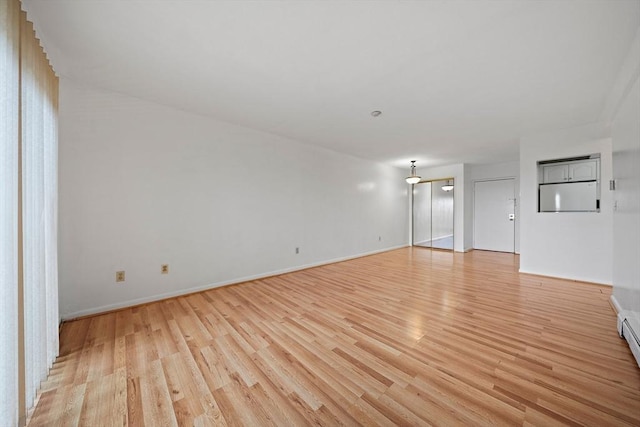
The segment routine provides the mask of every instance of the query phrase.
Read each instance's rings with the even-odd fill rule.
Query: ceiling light
[[[381,111],[377,110],[375,110],[370,113],[373,117],[377,117],[381,115],[382,113]]]
[[[411,162],[410,171],[410,175],[407,177],[405,179],[408,184],[415,184],[419,182],[420,182],[421,178],[420,176],[416,175],[416,171],[415,160],[414,160],[412,161]]]
[[[448,180],[446,184],[442,186],[442,190],[446,192],[452,191],[454,188],[454,186],[452,180]]]

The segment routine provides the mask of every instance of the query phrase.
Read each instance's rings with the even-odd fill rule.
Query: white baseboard
[[[640,335],[638,335],[638,331],[634,331],[631,327],[629,322],[625,319],[620,319],[621,315],[618,315],[621,326],[621,336],[627,341],[633,355],[639,367],[640,367]]]
[[[610,300],[611,304],[614,309],[616,313],[616,314],[620,314],[623,310],[621,306],[614,295],[611,295]]]
[[[582,282],[590,284],[602,285],[612,287],[612,283],[595,280],[589,278],[581,277],[573,277],[555,274],[552,274],[540,272],[536,272],[520,268],[519,273],[528,275],[559,279],[568,280],[576,282]]]
[[[401,245],[393,247],[322,261],[269,272],[255,275],[237,278],[196,287],[139,298],[68,313],[61,314],[61,320],[66,321],[81,317],[93,315],[134,306],[138,305],[203,291],[216,288],[274,276],[320,266],[350,260],[406,247],[410,245]]]
[[[630,349],[639,367],[640,367],[640,329],[635,321],[629,317],[629,312],[623,310],[621,306],[613,294],[610,298],[611,303],[617,314],[617,330],[620,337],[626,339]]]

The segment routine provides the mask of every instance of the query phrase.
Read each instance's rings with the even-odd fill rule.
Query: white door
[[[474,248],[477,249],[506,252],[515,252],[515,191],[514,179],[502,179],[504,180],[479,181],[475,182],[474,191]]]

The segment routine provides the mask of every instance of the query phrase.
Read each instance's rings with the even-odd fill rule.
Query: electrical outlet
[[[161,274],[168,274],[169,272],[169,265],[167,264],[162,264],[161,267]]]
[[[124,282],[125,280],[125,271],[117,271],[116,274],[116,282]]]
[[[295,249],[295,253],[298,254],[299,254],[299,247],[296,247]]]

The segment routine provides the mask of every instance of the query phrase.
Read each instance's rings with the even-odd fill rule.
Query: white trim
[[[593,285],[613,287],[612,283],[602,282],[598,282],[587,279],[589,278],[572,277],[554,274],[538,272],[525,270],[519,268],[518,273],[550,278],[567,280],[577,282],[583,282],[587,284],[591,284]]]
[[[614,295],[610,297],[611,304],[617,314],[617,330],[620,337],[626,340],[633,355],[640,368],[640,343],[638,340],[638,331],[634,331],[632,324],[633,321],[630,322],[628,318],[628,312],[624,311]]]
[[[261,274],[243,277],[185,289],[173,292],[169,292],[141,298],[134,299],[73,312],[69,313],[65,313],[61,316],[63,321],[85,316],[98,314],[115,310],[152,302],[163,300],[168,298],[181,296],[216,288],[261,279],[311,268],[340,262],[407,247],[410,245],[400,245],[392,247],[334,259],[273,271]]]
[[[633,355],[639,367],[640,367],[640,342],[636,333],[631,326],[629,322],[625,317],[624,314],[619,314],[618,317],[619,329],[619,333],[622,338],[626,340]]]
[[[610,295],[610,302],[612,307],[616,313],[617,323],[617,330],[618,334],[622,339],[623,337],[623,332],[622,328],[624,319],[623,310],[617,299],[614,295]]]
[[[615,296],[616,295],[611,295],[610,300],[612,306],[616,312],[616,314],[618,314],[622,313],[623,310],[621,306],[617,300]]]

